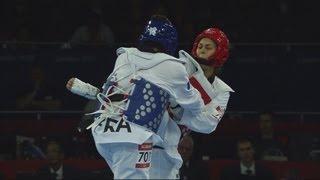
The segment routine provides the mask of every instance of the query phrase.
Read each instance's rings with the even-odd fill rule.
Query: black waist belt
[[[164,149],[164,148],[156,145],[152,147],[155,149]]]

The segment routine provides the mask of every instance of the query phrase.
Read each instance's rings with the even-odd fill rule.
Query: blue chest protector
[[[148,81],[142,78],[139,80],[133,80],[135,85],[130,94],[128,98],[128,104],[127,108],[124,113],[127,118],[127,120],[134,123],[145,127],[153,131],[153,132],[157,132],[161,123],[163,115],[167,107],[169,98],[169,94],[165,91],[159,87]]]
[[[128,99],[126,105],[125,109],[123,112],[124,118],[128,121],[144,127],[156,133],[157,133],[163,117],[165,111],[168,105],[168,101],[170,96],[166,91],[143,78],[137,80],[132,80],[134,85],[129,94],[127,98]],[[103,87],[103,93],[105,94],[108,88],[116,83],[112,81],[108,80]],[[100,110],[102,107],[100,105]]]

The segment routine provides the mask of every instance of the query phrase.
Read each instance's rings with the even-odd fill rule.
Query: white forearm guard
[[[88,83],[86,83],[76,78],[75,79],[72,86],[71,91],[73,93],[84,97],[92,100],[96,99],[96,95],[99,93],[99,89],[92,85]]]

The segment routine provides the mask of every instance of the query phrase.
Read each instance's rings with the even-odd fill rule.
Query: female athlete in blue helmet
[[[194,115],[199,114],[204,107],[203,101],[199,92],[190,85],[188,75],[183,61],[173,57],[177,44],[177,35],[176,30],[169,20],[161,16],[153,16],[146,26],[140,37],[138,48],[119,48],[117,51],[117,57],[114,69],[102,87],[102,91],[95,87],[76,78],[72,78],[68,81],[66,86],[71,92],[90,99],[97,99],[101,104],[99,109],[92,114],[96,114],[95,121],[86,128],[91,129],[95,142],[98,151],[108,164],[114,174],[114,179],[148,179],[153,177],[150,172],[150,168],[154,162],[151,157],[154,145],[160,145],[173,154],[177,153],[177,146],[171,146],[166,144],[164,135],[169,135],[168,132],[174,132],[170,138],[177,142],[180,137],[180,130],[176,123],[170,120],[167,108],[170,102],[173,101]]]

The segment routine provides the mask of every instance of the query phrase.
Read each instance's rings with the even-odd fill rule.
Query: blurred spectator
[[[10,31],[9,36],[11,36],[6,39],[12,43],[8,47],[15,48],[28,48],[33,46],[29,44],[24,43],[32,41],[32,11],[30,3],[28,1],[20,0],[16,0],[12,2],[11,12],[10,13],[12,18],[10,22],[9,20]]]
[[[58,4],[54,4],[55,1],[51,1],[50,5],[54,7],[45,9],[48,12],[44,12],[38,15],[48,14],[46,19],[41,19],[43,20],[38,23],[42,23],[42,25],[39,32],[37,32],[38,34],[36,38],[37,41],[50,42],[62,42],[68,40],[67,35],[68,37],[72,33],[70,29],[72,29],[67,24],[65,15],[63,11],[62,5]],[[46,2],[44,3],[48,3],[50,2]]]
[[[305,179],[301,177],[300,172],[298,169],[289,169],[286,173],[285,171],[284,177],[279,180],[301,180]]]
[[[38,159],[44,159],[45,157],[45,155],[40,148],[36,145],[35,140],[34,138],[22,136],[16,136],[17,149],[16,150],[16,158],[19,159],[23,160]]]
[[[320,137],[312,137],[311,140],[312,138],[311,143],[311,147],[309,153],[309,159],[311,160],[320,162]]]
[[[35,46],[29,42],[32,42],[32,31],[29,25],[25,24],[23,24],[16,28],[14,32],[11,40],[10,40],[12,44],[11,43],[9,47],[14,48],[32,48]]]
[[[49,141],[47,145],[46,150],[47,154],[46,155],[48,164],[38,170],[36,174],[36,179],[43,180],[60,180],[65,179],[63,180],[76,179],[81,179],[81,173],[74,168],[67,165],[63,163],[64,156],[64,152],[61,146],[62,145],[55,141]]]
[[[221,176],[221,180],[253,180],[251,179],[260,180],[270,180],[274,179],[274,178],[271,172],[261,165],[255,161],[254,156],[255,151],[254,150],[252,143],[247,139],[242,139],[237,142],[237,149],[240,162],[239,164],[233,166],[227,167],[222,171]]]
[[[27,79],[26,82],[21,82],[21,86],[20,90],[27,94],[20,95],[17,99],[16,103],[18,109],[27,110],[56,110],[60,109],[61,105],[61,100],[57,99],[55,93],[57,93],[51,82],[47,79],[43,68],[37,65],[32,67],[31,66],[30,79]],[[30,80],[31,82],[27,81]]]
[[[32,19],[32,11],[31,4],[29,1],[21,0],[14,0],[9,3],[9,2],[6,3],[7,7],[10,11],[11,12],[7,11],[7,12],[11,20],[11,26],[12,28],[16,28],[22,25],[29,24],[31,23]]]
[[[16,155],[16,139],[15,135],[13,135],[1,133],[0,138],[0,160],[11,160],[15,159]]]
[[[183,160],[183,164],[181,168],[180,169],[180,179],[184,180],[188,180],[199,179],[204,180],[209,179],[208,171],[204,164],[201,160],[197,160],[193,158],[192,157],[194,147],[194,143],[192,137],[188,135],[187,135],[182,138],[180,144],[179,142],[178,150]]]
[[[288,142],[287,138],[275,135],[273,125],[273,114],[270,112],[262,112],[259,116],[260,137],[257,141],[257,148],[260,159],[265,160],[281,161],[285,161],[288,159],[285,154],[285,144]]]
[[[104,10],[103,9],[105,5],[103,0],[92,0],[88,2],[89,4],[88,6],[90,7],[91,11],[98,13],[99,13],[101,16]]]
[[[86,23],[82,26],[76,29],[70,41],[71,45],[84,45],[88,44],[93,45],[106,45],[110,47],[113,46],[114,42],[114,38],[113,33],[109,27],[105,24],[104,24],[101,16],[98,12],[90,11],[87,16]]]

